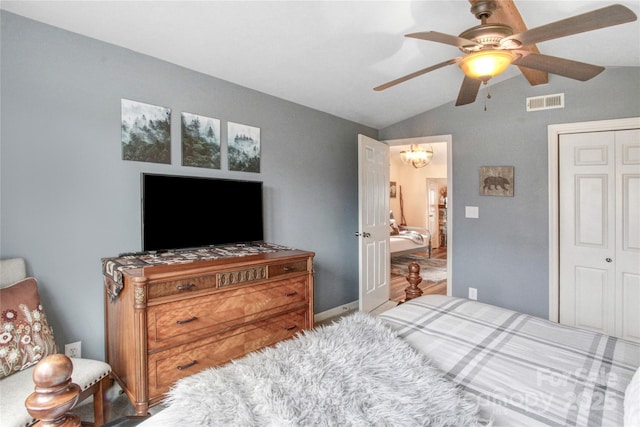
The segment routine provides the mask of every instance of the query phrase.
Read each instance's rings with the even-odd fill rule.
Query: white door
[[[620,189],[621,196],[616,199],[616,236],[621,236],[616,242],[616,256],[613,260],[616,266],[616,335],[629,340],[640,342],[640,129],[616,132],[616,167],[617,179],[616,184]]]
[[[435,180],[427,179],[427,192],[428,196],[427,205],[427,227],[431,235],[431,242],[433,247],[437,248],[441,246],[441,242],[439,241],[438,222],[438,209],[439,197],[438,184]]]
[[[640,130],[624,131],[598,132],[561,135],[559,141],[560,175],[559,180],[560,220],[559,224],[560,246],[560,323],[592,330],[640,342],[640,277]]]
[[[389,220],[390,216],[389,203],[389,149],[387,145],[363,135],[358,135],[358,208],[359,228],[357,233],[359,240],[359,311],[370,312],[389,300],[390,290],[390,262],[389,245],[390,227]]]

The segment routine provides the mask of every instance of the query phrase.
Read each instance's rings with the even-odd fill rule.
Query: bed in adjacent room
[[[376,317],[361,313],[350,315],[331,325],[320,327],[221,367],[209,369],[179,381],[169,394],[168,407],[144,422],[141,427],[173,425],[178,419],[191,425],[425,425],[459,425],[622,426],[624,417],[640,417],[640,344],[553,323],[546,320],[470,300],[439,295],[426,295],[406,302]]]
[[[420,227],[406,226],[398,226],[397,234],[390,234],[390,256],[399,256],[419,252],[426,252],[426,257],[430,258],[432,253],[431,234],[428,229]]]

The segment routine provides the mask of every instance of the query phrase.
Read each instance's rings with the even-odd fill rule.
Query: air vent
[[[564,108],[564,93],[557,93],[559,94],[554,94],[536,97],[530,97],[526,98],[526,105],[527,111],[535,111],[553,109],[560,108]]]

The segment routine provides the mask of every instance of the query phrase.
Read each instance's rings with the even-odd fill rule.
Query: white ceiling
[[[455,65],[443,68],[381,92],[373,92],[373,87],[420,69],[460,55],[460,51],[452,46],[403,37],[406,33],[432,30],[456,35],[480,22],[469,12],[468,0],[440,1],[213,1],[2,1],[0,7],[14,13],[139,52],[281,98],[376,128],[382,128],[456,99],[463,75]],[[541,53],[606,66],[640,66],[640,22],[630,23],[541,43],[537,45]],[[566,0],[514,0],[528,28],[532,28],[609,5],[615,2]],[[523,78],[515,66],[491,83],[514,77]],[[640,15],[640,1],[618,1]],[[478,103],[458,108],[479,108]],[[550,80],[564,78],[550,75]]]

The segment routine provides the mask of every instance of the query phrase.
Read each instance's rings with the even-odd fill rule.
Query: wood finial
[[[34,425],[41,427],[77,427],[82,425],[78,416],[68,413],[76,405],[80,392],[80,387],[76,384],[71,382],[71,376],[73,369],[73,365],[70,359],[62,354],[54,354],[46,357],[37,364],[33,371],[33,380],[35,384],[34,392],[26,399],[25,405],[30,415],[40,421]]]
[[[420,264],[413,262],[408,265],[409,275],[405,276],[410,285],[405,289],[406,298],[405,301],[422,296],[423,292],[418,286],[422,279],[420,275]]]

